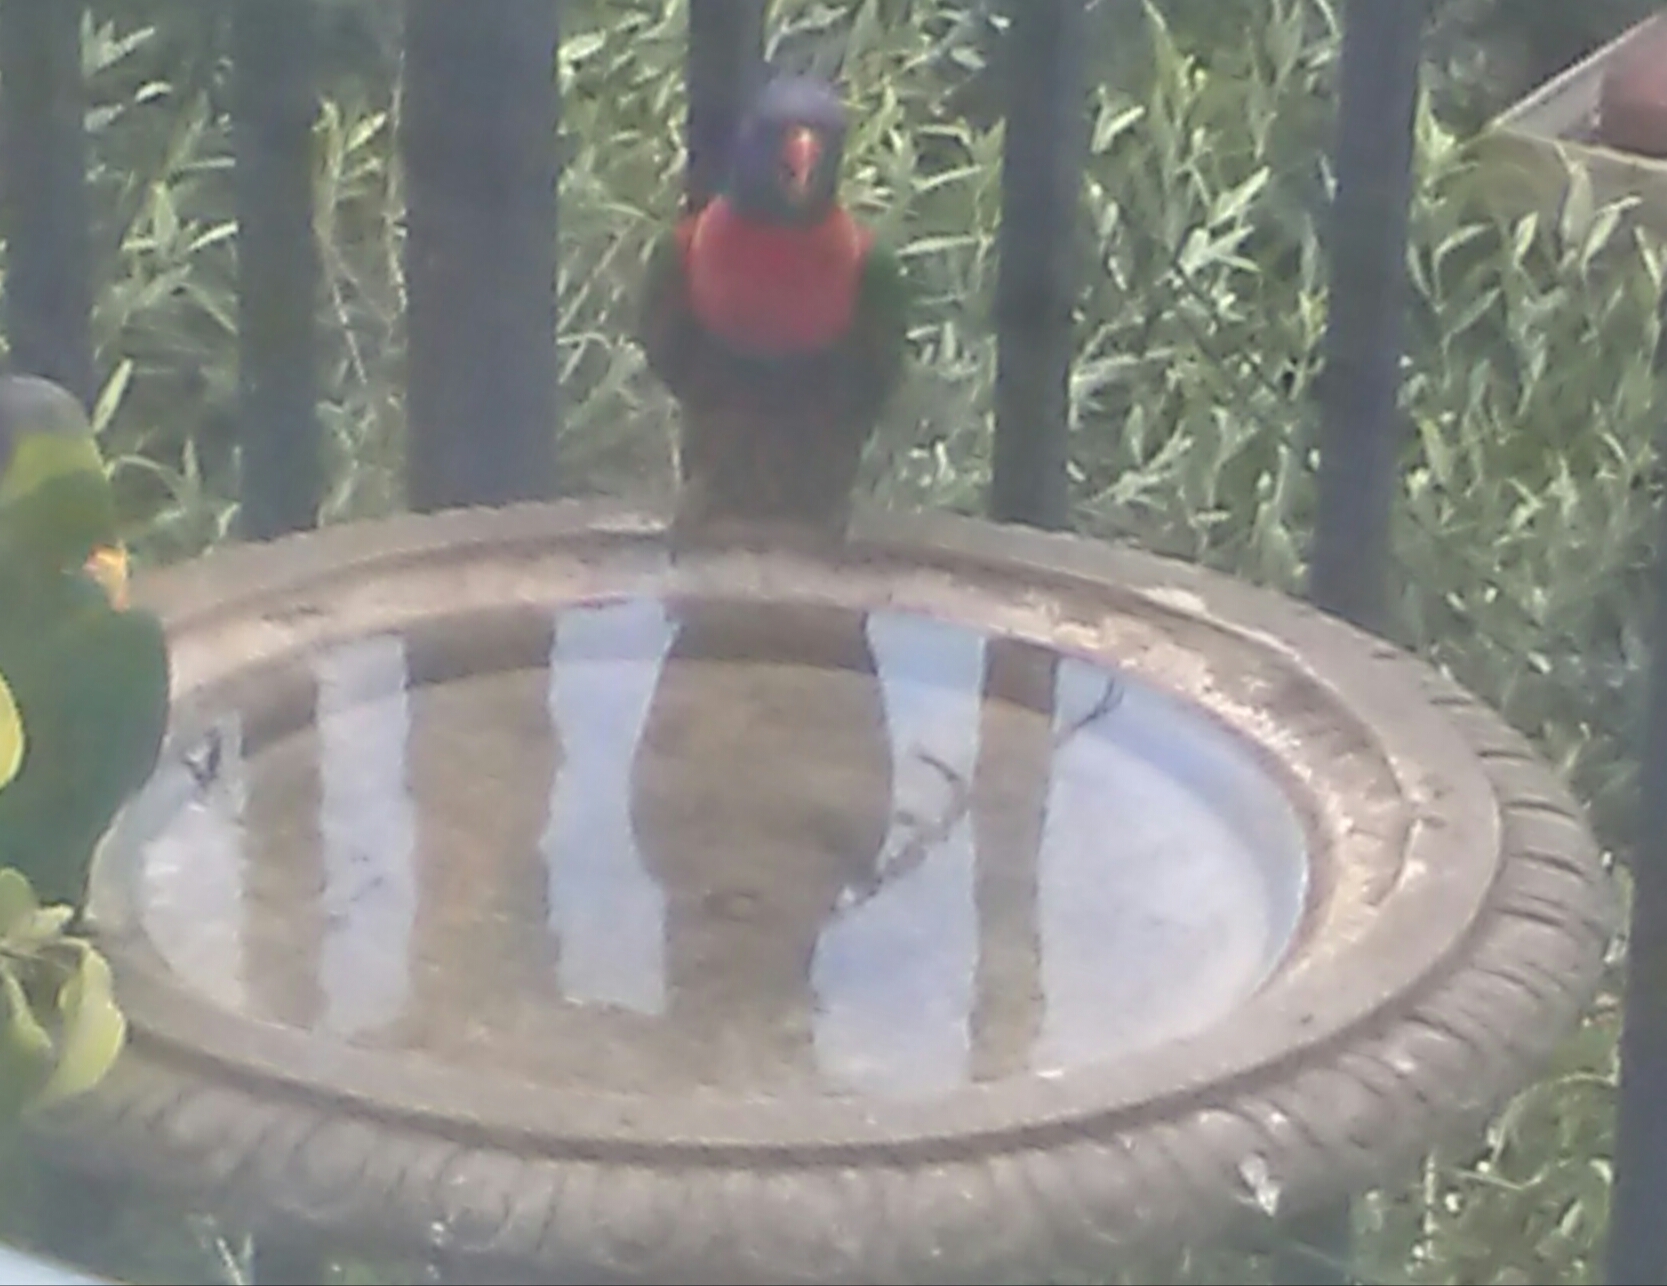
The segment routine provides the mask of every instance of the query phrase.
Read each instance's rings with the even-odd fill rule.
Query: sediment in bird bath
[[[126,883],[129,913],[184,986],[234,1012],[340,1041],[562,1086],[669,1095],[691,1093],[932,1095],[975,1081],[1055,1073],[1195,1031],[1222,1017],[1268,976],[1295,929],[1306,885],[1303,831],[1281,791],[1237,743],[1195,707],[1091,663],[918,615],[818,606],[637,598],[587,604],[525,621],[489,648],[466,619],[338,644],[242,684],[261,700],[229,702],[187,767],[172,768],[174,800]]]

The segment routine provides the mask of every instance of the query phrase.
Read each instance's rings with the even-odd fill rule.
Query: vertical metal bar
[[[91,292],[84,113],[80,35],[83,6],[75,0],[3,0],[0,4],[0,231],[6,242],[4,314],[12,370],[53,378],[90,405],[97,393],[90,337]],[[108,1271],[118,1256],[108,1234],[130,1188],[126,1184],[89,1178],[48,1163],[38,1167],[24,1193],[40,1245],[66,1260]]]
[[[86,177],[85,110],[81,71],[80,29],[84,5],[73,0],[3,0],[0,7],[0,225],[6,241],[5,318],[13,369],[53,378],[90,404],[97,392],[90,337],[91,292]]]
[[[1322,431],[1316,524],[1308,595],[1320,607],[1372,630],[1386,627],[1390,520],[1401,437],[1398,404],[1407,290],[1405,267],[1419,66],[1422,7],[1399,0],[1347,0],[1341,56],[1338,119],[1333,156],[1336,190],[1329,228],[1329,306],[1322,391]]]
[[[701,207],[722,187],[730,141],[750,93],[756,86],[762,62],[767,0],[689,0],[687,71],[687,141],[686,208],[693,210]]]
[[[998,365],[995,390],[995,435],[989,509],[993,518],[1059,530],[1068,525],[1069,380],[1073,346],[1073,310],[1077,292],[1076,223],[1086,142],[1086,104],[1083,59],[1086,24],[1083,0],[1024,0],[1010,4],[1007,116],[1004,147],[997,303]]]
[[[1336,190],[1329,226],[1329,296],[1317,515],[1307,594],[1317,606],[1380,633],[1388,624],[1389,535],[1400,436],[1399,393],[1406,301],[1405,260],[1412,189],[1422,10],[1401,0],[1346,0],[1339,79],[1339,105],[1333,156]],[[1350,1281],[1352,1229],[1350,1202],[1346,1199],[1293,1217],[1283,1229],[1290,1242],[1276,1257],[1272,1277],[1279,1286],[1323,1286]]]
[[[1605,1280],[1613,1286],[1667,1280],[1667,1220],[1662,1217],[1667,1191],[1667,1061],[1667,512],[1664,508],[1658,540],[1649,701],[1639,785],[1641,795],[1638,838],[1630,864],[1633,888],[1624,990],[1618,1103]],[[1657,351],[1657,383],[1663,411],[1667,409],[1667,337],[1665,330]],[[1666,415],[1656,426],[1661,449],[1667,449]],[[1663,300],[1663,325],[1667,327],[1667,299]]]
[[[313,125],[317,110],[313,0],[291,0],[287,3],[248,3],[232,6],[236,215],[238,223],[239,382],[241,450],[240,532],[248,538],[263,539],[315,526],[323,488],[322,437],[317,411],[316,328],[320,270],[313,223]]]
[[[408,296],[408,490],[411,507],[421,510],[542,498],[553,488],[557,403],[555,315],[559,97],[555,76],[559,29],[559,0],[407,0],[404,116],[401,141],[409,193],[405,261]]]

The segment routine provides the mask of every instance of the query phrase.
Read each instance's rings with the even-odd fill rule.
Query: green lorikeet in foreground
[[[117,534],[114,501],[87,417],[77,399],[55,383],[32,377],[0,378],[0,673],[21,727],[21,756],[14,776],[0,785],[0,865],[20,869],[44,902],[82,903],[92,855],[122,802],[146,781],[157,763],[168,718],[169,666],[164,631],[155,616],[126,606],[126,556]]]
[[[900,263],[839,203],[838,190],[847,127],[844,107],[831,86],[815,78],[785,75],[767,83],[737,129],[723,192],[660,239],[648,264],[641,337],[648,363],[681,405],[680,492],[672,526],[674,539],[735,520],[786,524],[832,536],[844,535],[862,450],[899,378],[906,351],[907,299]]]

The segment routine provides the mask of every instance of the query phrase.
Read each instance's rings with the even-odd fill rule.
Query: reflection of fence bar
[[[994,637],[986,643],[978,756],[972,793],[972,820],[975,848],[974,898],[978,919],[978,958],[970,1033],[973,1078],[983,1080],[1021,1074],[1029,1068],[1044,1016],[1041,947],[1039,863],[1052,776],[1058,654],[1019,640]]]
[[[298,765],[299,771],[286,774],[253,770],[246,761],[238,769],[244,793],[235,861],[240,906],[236,916],[241,939],[242,989],[256,1013],[274,1022],[309,1029],[321,1025],[328,1007],[317,965],[328,926],[322,892],[326,883],[325,857],[321,833],[325,767],[319,754]],[[318,670],[314,667],[296,704],[304,705],[306,718],[316,727],[319,710]],[[260,747],[243,740],[235,750],[239,757],[260,753]],[[270,931],[273,924],[282,924],[282,932]],[[251,728],[240,729],[246,739]]]
[[[996,419],[990,511],[994,518],[1060,529],[1068,524],[1067,469],[1070,365],[1073,348],[1073,312],[1077,291],[1075,224],[1081,189],[1085,123],[1082,59],[1085,26],[1082,0],[1011,5],[1007,124],[1003,165],[1003,196],[997,293],[998,369],[995,393]]]
[[[541,498],[551,491],[556,421],[555,311],[558,90],[555,81],[559,5],[548,0],[495,0],[489,4],[459,4],[452,0],[410,0],[407,9],[404,116],[401,142],[407,177],[408,481],[410,504],[420,510]]]
[[[314,8],[310,0],[282,4],[238,4],[232,9],[236,196],[238,231],[239,422],[242,433],[241,531],[250,538],[266,538],[315,525],[322,485],[320,428],[317,415],[316,328],[319,276],[312,199],[313,122],[316,115]]]
[[[472,996],[470,1039],[481,1039],[496,1027],[515,1020],[519,995],[534,991],[551,958],[546,870],[540,849],[559,752],[548,704],[548,679],[543,670],[524,665],[484,671],[465,683],[424,683],[431,673],[460,670],[467,655],[460,632],[435,631],[406,638],[409,673],[404,783],[413,830],[409,875],[415,903],[409,959],[411,978],[399,1025],[440,1050],[455,1034],[445,1029],[444,1017],[457,1014],[462,996]],[[515,659],[531,658],[540,663],[551,654],[552,622],[530,619],[505,633]]]
[[[0,212],[6,244],[5,318],[13,369],[54,378],[89,402],[96,391],[90,340],[91,283],[87,209],[85,113],[80,56],[82,5],[71,0],[6,0],[0,7],[0,179],[4,194]]]

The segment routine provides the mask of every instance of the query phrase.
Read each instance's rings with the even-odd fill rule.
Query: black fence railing
[[[407,496],[414,509],[498,503],[553,494],[559,407],[554,305],[560,101],[552,72],[562,6],[554,0],[407,0],[401,148],[407,183]],[[1374,629],[1384,625],[1389,515],[1396,482],[1404,269],[1422,6],[1402,0],[1347,0],[1337,132],[1319,498],[1310,592],[1318,605]],[[308,0],[237,4],[231,21],[237,180],[242,535],[261,539],[313,525],[323,492],[315,324],[320,273],[313,233],[314,5]],[[1084,0],[1028,0],[1010,7],[1005,56],[1007,128],[997,316],[999,351],[990,511],[995,518],[1054,528],[1066,526],[1075,227],[1084,151]],[[0,0],[0,223],[8,247],[4,319],[15,368],[54,377],[90,399],[94,393],[83,92],[79,54],[82,6],[69,0]],[[1643,783],[1645,848],[1638,854],[1610,1274],[1614,1283],[1664,1280],[1667,1226],[1657,1209],[1667,1186],[1667,836],[1667,652],[1659,658]],[[698,201],[713,188],[717,158],[763,52],[764,0],[689,0],[689,196]],[[1292,1256],[1278,1269],[1285,1281],[1340,1280],[1348,1213],[1342,1208],[1309,1217],[1300,1229],[1324,1254]],[[290,1256],[274,1272],[300,1271]]]
[[[313,232],[312,141],[317,99],[314,31],[304,7],[298,18],[287,5],[237,5],[232,18],[238,246],[239,399],[244,486],[240,514],[243,535],[260,540],[312,525],[322,493],[321,433],[318,418],[317,340],[314,330],[321,271]]]

